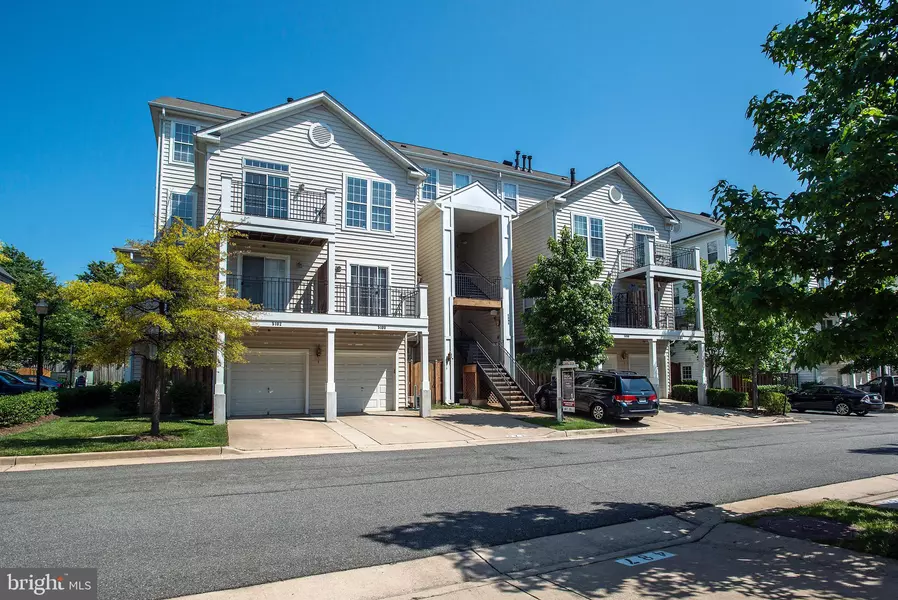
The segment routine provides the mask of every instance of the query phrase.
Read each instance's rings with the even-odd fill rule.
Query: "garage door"
[[[357,413],[367,411],[385,410],[388,405],[392,406],[395,391],[394,376],[395,355],[393,353],[380,355],[337,353],[335,357],[335,365],[337,401],[337,409],[339,413]]]
[[[306,412],[306,386],[307,354],[303,352],[271,352],[249,350],[246,355],[247,363],[235,363],[230,366],[230,414],[236,416],[261,415],[296,414]]]
[[[649,358],[647,354],[631,354],[629,358],[629,370],[634,371],[639,374],[647,376],[649,375]]]
[[[606,355],[606,359],[602,366],[603,369],[614,370],[618,369],[618,356],[614,354]]]

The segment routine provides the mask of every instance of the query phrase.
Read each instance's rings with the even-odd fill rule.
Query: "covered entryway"
[[[246,352],[246,363],[231,363],[229,388],[230,414],[234,416],[248,416],[298,414],[307,412],[308,352],[304,350],[273,350],[251,349]]]
[[[395,370],[396,358],[395,353],[338,352],[335,356],[337,411],[341,414],[386,410],[388,406],[395,406]]]
[[[640,375],[649,376],[649,354],[631,354],[629,358],[629,370],[634,371]]]

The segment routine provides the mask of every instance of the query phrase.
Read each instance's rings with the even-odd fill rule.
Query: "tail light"
[[[657,395],[655,394],[651,394],[648,398],[649,401],[656,401],[657,399]]]
[[[633,395],[615,395],[614,400],[621,402],[633,402],[637,401],[637,396]]]

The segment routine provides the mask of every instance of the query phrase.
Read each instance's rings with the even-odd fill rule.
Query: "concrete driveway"
[[[229,445],[240,450],[262,450],[353,447],[352,443],[338,433],[326,426],[322,420],[308,417],[284,417],[280,418],[242,418],[228,420]]]

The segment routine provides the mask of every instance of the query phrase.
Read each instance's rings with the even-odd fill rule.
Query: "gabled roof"
[[[349,126],[381,150],[398,164],[408,169],[411,174],[422,180],[427,174],[415,163],[326,92],[322,91],[318,93],[228,121],[197,132],[197,138],[214,144],[223,136],[241,131],[306,110],[315,106],[323,105]]]
[[[10,274],[0,265],[0,283],[13,283],[17,280]]]
[[[163,96],[149,102],[150,107],[170,108],[187,113],[192,113],[222,119],[230,120],[251,114],[246,111],[242,111],[199,102],[192,101],[174,97]]]
[[[678,209],[672,209],[672,211],[678,217],[688,218],[716,229],[722,229],[725,227],[723,221],[716,219],[708,213],[695,213]]]
[[[569,177],[556,174],[534,170],[528,171],[517,169],[499,162],[474,157],[425,147],[404,142],[392,141],[390,143],[400,151],[424,158],[431,157],[437,161],[452,162],[475,169],[480,168],[489,171],[498,171],[523,178],[532,177],[551,180],[565,186],[569,181]]]
[[[555,200],[570,201],[566,199],[572,194],[590,185],[597,180],[611,173],[615,173],[623,179],[632,187],[660,214],[674,221],[679,220],[671,210],[666,207],[659,199],[620,162],[618,162],[608,167],[601,170],[564,191],[554,196]]]

